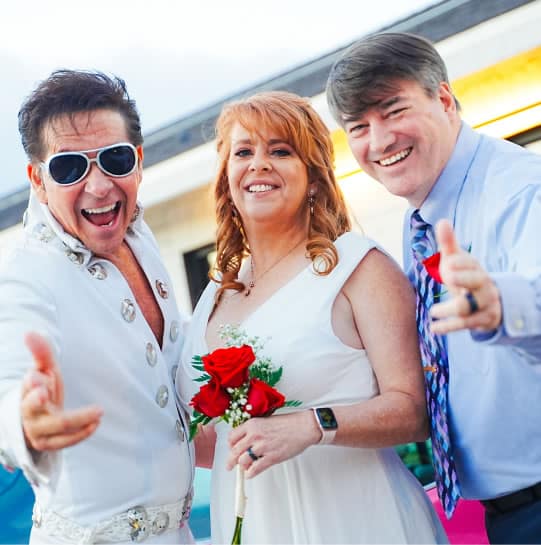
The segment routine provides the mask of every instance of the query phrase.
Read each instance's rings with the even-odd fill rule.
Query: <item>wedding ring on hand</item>
[[[470,313],[470,314],[474,314],[475,313],[479,310],[479,306],[477,301],[474,296],[470,291],[465,292],[465,297],[469,305]]]
[[[260,457],[256,455],[253,451],[251,447],[249,447],[246,451],[247,453],[253,461],[257,461]]]

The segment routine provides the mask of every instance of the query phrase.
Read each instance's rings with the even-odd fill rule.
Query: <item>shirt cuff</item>
[[[21,385],[12,389],[3,396],[1,408],[3,414],[10,414],[9,418],[2,419],[2,437],[0,453],[0,462],[9,470],[15,466],[20,468],[33,487],[38,488],[42,486],[51,487],[56,481],[59,474],[61,458],[59,453],[55,451],[47,452],[39,452],[31,450],[27,447],[23,431],[20,402],[21,398]]]
[[[533,281],[517,273],[493,273],[491,277],[499,291],[502,308],[502,322],[499,328],[490,332],[470,332],[474,341],[489,343],[513,344],[530,337],[541,335],[541,296],[536,287],[540,282]]]

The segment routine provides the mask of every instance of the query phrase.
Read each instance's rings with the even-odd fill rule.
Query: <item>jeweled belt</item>
[[[184,499],[174,503],[150,507],[136,506],[90,527],[83,526],[52,511],[42,511],[36,501],[32,519],[35,527],[40,529],[52,537],[59,537],[74,543],[111,543],[127,541],[141,542],[150,536],[181,528],[189,518],[193,495],[191,491]]]

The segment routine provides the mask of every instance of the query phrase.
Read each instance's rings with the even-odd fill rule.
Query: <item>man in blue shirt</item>
[[[492,543],[541,543],[541,422],[538,411],[541,398],[541,246],[537,240],[541,231],[541,157],[511,143],[481,135],[460,120],[459,105],[450,88],[446,68],[435,48],[423,38],[401,33],[381,33],[364,38],[350,47],[332,68],[326,90],[331,111],[346,132],[352,152],[363,169],[393,194],[406,198],[411,206],[404,221],[404,267],[415,286],[419,281],[412,250],[411,233],[415,221],[425,222],[428,238],[436,239],[440,250],[441,300],[430,309],[432,334],[445,335],[448,360],[448,399],[447,418],[461,497],[481,500],[485,506],[487,533]],[[437,367],[425,368],[426,377]]]

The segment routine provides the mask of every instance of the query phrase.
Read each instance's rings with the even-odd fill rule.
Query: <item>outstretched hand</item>
[[[64,411],[64,389],[62,377],[59,369],[54,360],[50,347],[43,337],[35,333],[29,333],[25,339],[26,344],[34,357],[34,367],[27,372],[23,380],[21,400],[21,410],[23,430],[28,447],[38,451],[55,450],[74,445],[90,436],[96,429],[100,422],[102,412],[100,408],[91,406],[69,411]]]
[[[433,305],[430,312],[431,317],[437,319],[431,323],[431,330],[437,334],[444,334],[453,331],[465,329],[473,329],[481,331],[491,331],[496,329],[500,326],[502,319],[502,310],[499,291],[496,285],[477,260],[469,253],[461,249],[457,241],[451,224],[446,220],[440,220],[436,225],[435,233],[440,255],[440,274],[443,283],[449,291],[450,296],[446,301]],[[472,309],[472,305],[468,300],[472,295],[476,310]]]

